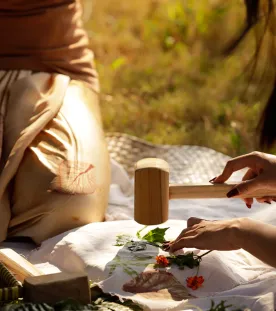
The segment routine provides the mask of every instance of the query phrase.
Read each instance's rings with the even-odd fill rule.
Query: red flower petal
[[[161,266],[165,267],[169,265],[169,261],[168,260],[165,256],[161,255],[157,256],[156,257],[156,264],[160,265]]]
[[[199,289],[197,288],[201,287],[204,282],[204,280],[203,276],[194,276],[192,277],[188,277],[186,280],[187,285],[188,287],[193,289],[194,290]]]

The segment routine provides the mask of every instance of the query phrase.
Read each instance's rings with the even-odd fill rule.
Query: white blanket
[[[114,293],[124,298],[130,298],[148,307],[152,310],[166,310],[170,308],[177,308],[174,310],[182,310],[181,301],[159,297],[158,300],[124,291],[123,286],[133,278],[146,271],[154,271],[155,256],[166,253],[153,246],[147,246],[146,250],[132,253],[126,246],[116,246],[116,237],[123,234],[127,234],[135,238],[137,231],[143,227],[131,220],[129,221],[122,221],[91,224],[46,241],[40,249],[33,252],[29,258],[33,263],[48,262],[61,270],[69,272],[86,271],[93,282],[98,282],[104,292]],[[202,287],[195,291],[187,289],[194,297],[205,298],[205,308],[210,304],[210,297],[222,296],[231,297],[235,295],[244,296],[244,305],[258,311],[264,310],[253,307],[259,296],[272,292],[276,292],[276,270],[263,263],[243,250],[232,252],[213,252],[204,257],[198,273],[204,277],[205,281]],[[196,274],[196,268],[180,270],[177,266],[172,266],[167,270],[186,288],[186,278]],[[186,225],[186,221],[171,220],[161,226],[171,228],[167,231],[166,239],[173,239]],[[273,298],[269,298],[269,307],[273,309]],[[253,296],[254,299],[247,300],[246,296]],[[191,298],[188,303],[196,303]],[[146,228],[145,232],[156,226]]]
[[[218,302],[226,296],[228,302],[240,307],[242,302],[253,311],[263,311],[274,310],[274,297],[272,293],[276,293],[276,270],[264,264],[249,254],[243,251],[229,252],[214,252],[204,257],[199,274],[204,276],[205,282],[202,288],[190,293],[199,298],[182,302],[169,300],[158,301],[122,291],[122,286],[131,279],[130,274],[125,272],[134,270],[138,273],[151,268],[155,258],[147,258],[141,263],[131,256],[133,255],[122,247],[114,246],[117,234],[129,234],[134,235],[141,226],[133,222],[133,181],[129,179],[124,170],[112,160],[112,183],[110,191],[109,207],[106,214],[106,218],[108,222],[91,224],[63,234],[44,242],[40,248],[29,253],[25,250],[25,255],[34,263],[44,270],[51,265],[61,270],[70,271],[86,271],[93,281],[97,281],[105,292],[112,292],[125,298],[131,298],[147,306],[152,310],[165,310],[170,307],[174,310],[198,310],[187,306],[191,304],[196,305],[206,311],[210,306],[210,296]],[[210,199],[208,200],[180,200],[170,201],[170,219],[167,224],[170,228],[167,233],[167,239],[174,239],[186,225],[187,217],[194,216],[209,219],[221,219],[246,216],[256,218],[276,225],[276,219],[274,211],[275,203],[269,206],[255,203],[252,209],[248,209],[239,199]],[[181,284],[185,286],[185,278],[195,274],[194,270],[186,269],[182,271],[172,268],[174,275]],[[143,256],[154,257],[157,249],[149,246]],[[113,274],[109,272],[114,269]]]

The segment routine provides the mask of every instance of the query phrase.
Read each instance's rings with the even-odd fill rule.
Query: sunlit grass
[[[239,30],[244,20],[244,6],[237,1],[155,0],[124,1],[114,0],[94,1],[92,16],[86,24],[91,41],[91,46],[95,53],[102,89],[101,104],[105,130],[122,132],[138,136],[154,143],[169,144],[194,144],[210,147],[232,156],[256,149],[256,139],[255,130],[262,105],[254,96],[254,85],[249,91],[249,96],[242,98],[242,94],[249,82],[242,73],[252,55],[254,44],[252,39],[247,40],[235,54],[226,59],[222,59],[220,52],[226,44]]]

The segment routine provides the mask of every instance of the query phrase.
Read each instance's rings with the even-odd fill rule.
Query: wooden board
[[[36,267],[23,257],[11,249],[7,248],[5,249],[1,249],[0,252],[0,260],[15,276],[18,281],[23,282],[27,276],[28,277],[44,275],[44,273],[38,269]]]

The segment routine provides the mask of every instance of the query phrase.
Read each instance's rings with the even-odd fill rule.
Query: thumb
[[[241,182],[228,192],[227,195],[228,198],[237,197],[241,195],[246,195],[251,193],[259,189],[260,187],[260,180],[259,176],[256,178]]]

